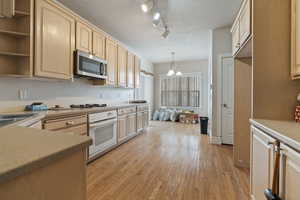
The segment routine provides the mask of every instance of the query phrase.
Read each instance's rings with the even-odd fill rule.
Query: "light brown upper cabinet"
[[[45,0],[37,0],[35,6],[36,11],[35,18],[36,25],[35,34],[35,75],[37,76],[53,78],[64,79],[71,79],[73,76],[73,53],[75,49],[75,19],[66,11],[52,2]]]
[[[243,2],[239,12],[237,18],[236,18],[231,30],[232,36],[232,45],[233,55],[235,55],[239,50],[239,49],[243,47],[243,46],[246,42],[251,34],[251,0],[244,0],[244,2]]]
[[[1,76],[18,77],[30,77],[33,75],[34,53],[34,4],[33,0],[0,0],[0,11],[1,15],[7,17],[0,17],[0,72]],[[13,7],[9,6],[13,5]]]
[[[15,12],[15,0],[0,0],[0,16],[5,17],[13,17]]]
[[[76,25],[76,49],[79,50],[89,53],[92,53],[92,29],[91,29],[86,25],[80,22],[77,22]]]
[[[93,51],[92,54],[104,60],[106,59],[105,56],[105,43],[106,39],[105,35],[99,32],[93,31],[93,48],[92,46]]]
[[[292,30],[291,41],[291,73],[292,79],[299,79],[300,77],[300,31],[300,2],[296,0],[292,0],[292,17],[291,21],[292,25],[291,30]]]
[[[106,59],[108,63],[107,66],[107,73],[108,79],[107,77],[106,84],[109,85],[116,85],[117,79],[117,72],[118,54],[118,46],[116,42],[109,38],[106,38]]]
[[[239,39],[240,37],[240,43],[243,44],[244,44],[250,35],[251,33],[251,9],[250,0],[246,0],[241,10],[240,15],[240,20],[239,18],[240,23],[239,28],[240,28],[239,35],[240,33]]]
[[[240,47],[240,36],[239,32],[240,28],[239,27],[240,25],[239,20],[237,20],[234,25],[231,31],[232,35],[232,46],[233,54],[234,56],[239,49]]]
[[[135,65],[134,63],[135,67],[135,71],[134,75],[135,79],[134,77],[135,81],[134,82],[135,88],[139,88],[140,86],[140,73],[141,63],[140,59],[136,56],[135,57],[135,63],[134,61]]]
[[[134,73],[134,68],[135,58],[134,54],[133,54],[128,51],[127,56],[127,87],[130,88],[134,88],[134,78],[135,80]]]
[[[126,87],[127,85],[126,80],[126,76],[127,60],[127,53],[126,49],[119,45],[118,46],[118,86],[122,87]]]

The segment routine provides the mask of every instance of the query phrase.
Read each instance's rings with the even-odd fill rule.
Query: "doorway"
[[[221,57],[221,125],[221,136],[222,144],[233,144],[234,128],[234,61],[232,57],[224,56],[225,57]]]

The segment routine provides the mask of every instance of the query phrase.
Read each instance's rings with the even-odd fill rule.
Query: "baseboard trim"
[[[216,144],[221,145],[222,144],[222,140],[221,137],[217,137],[211,136],[210,139],[210,144]]]

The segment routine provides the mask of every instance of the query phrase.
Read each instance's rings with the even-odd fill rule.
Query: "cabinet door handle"
[[[268,142],[268,146],[274,146],[276,144],[273,142]]]
[[[70,121],[66,122],[66,124],[67,126],[74,125],[74,121]]]

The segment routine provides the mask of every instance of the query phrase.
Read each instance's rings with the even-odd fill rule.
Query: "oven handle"
[[[113,124],[117,123],[117,119],[110,119],[112,120],[107,120],[95,123],[92,123],[88,126],[93,127],[101,127],[108,124]]]

